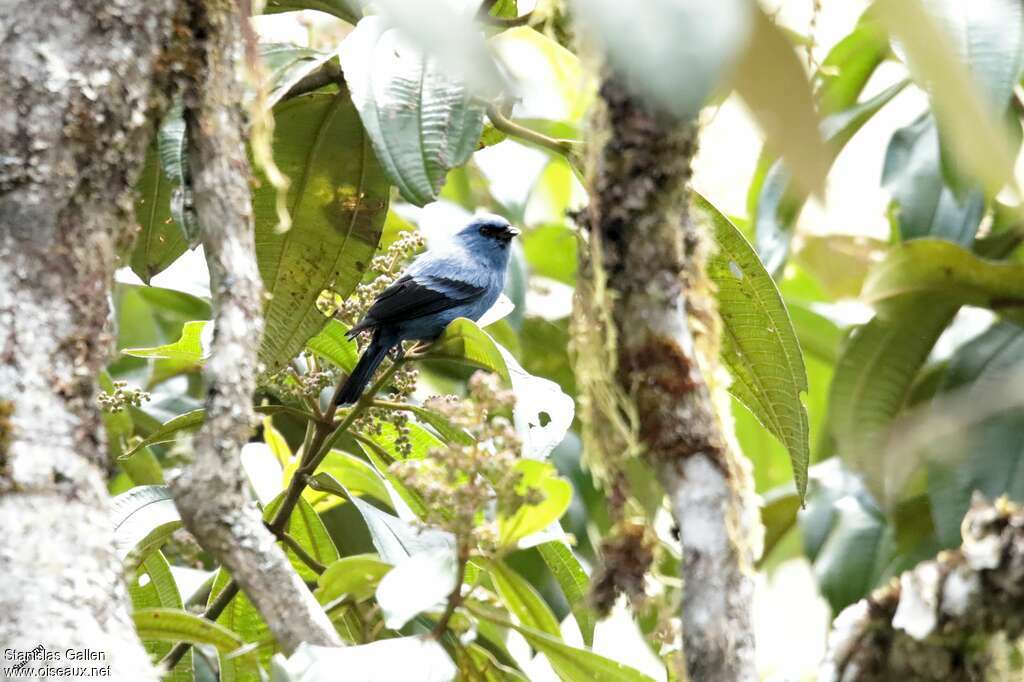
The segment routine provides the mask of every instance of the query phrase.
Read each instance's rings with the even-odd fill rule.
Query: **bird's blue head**
[[[485,258],[493,264],[503,267],[508,262],[511,239],[520,234],[520,230],[514,227],[503,217],[491,214],[478,214],[466,226],[455,235],[455,239],[462,243],[470,252]]]

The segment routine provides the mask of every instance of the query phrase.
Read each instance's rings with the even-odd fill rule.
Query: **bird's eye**
[[[480,234],[489,237],[496,238],[504,236],[506,231],[504,228],[492,225],[485,225],[480,228]]]

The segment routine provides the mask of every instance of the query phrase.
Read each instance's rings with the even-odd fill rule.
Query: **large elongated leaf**
[[[510,381],[510,374],[504,358],[497,345],[489,335],[470,320],[465,318],[459,318],[449,324],[442,336],[432,344],[427,357],[461,362],[497,373],[503,377],[506,381]]]
[[[293,358],[328,322],[315,306],[318,295],[328,288],[346,297],[359,282],[378,244],[387,210],[389,187],[346,92],[336,94],[314,93],[286,101],[275,109],[274,157],[279,169],[291,179],[287,202],[293,225],[284,235],[277,232],[276,189],[265,179],[253,194],[256,246],[261,277],[271,298],[265,309],[266,327],[259,356],[270,370],[278,369]]]
[[[877,67],[885,58],[889,51],[889,38],[869,13],[862,16],[853,30],[831,49],[816,74],[817,86],[816,95],[822,109],[828,113],[834,113],[847,109],[856,103],[864,87]]]
[[[489,560],[485,565],[500,598],[511,613],[524,625],[538,630],[558,639],[561,639],[559,622],[541,596],[530,583],[500,560]]]
[[[996,194],[1013,174],[1013,147],[999,119],[1008,98],[1008,91],[997,105],[992,106],[995,91],[985,92],[990,88],[1006,89],[1006,75],[1012,71],[1020,74],[1020,6],[1013,10],[1016,20],[1009,14],[997,17],[996,8],[1005,9],[1016,3],[991,0],[968,3],[972,9],[959,2],[949,1],[950,14],[967,32],[971,54],[961,54],[956,41],[942,27],[946,21],[937,21],[931,9],[948,5],[929,3],[927,10],[922,0],[881,0],[874,4],[875,15],[897,40],[904,51],[917,81],[929,90],[933,111],[943,132],[943,140],[967,173],[977,179],[987,193]],[[999,33],[1019,34],[1011,38],[1013,46],[1005,50],[1002,39],[987,39],[988,29],[979,31],[965,27],[992,26],[987,18],[982,25],[977,20],[988,14]],[[984,68],[991,75],[974,80],[964,58],[989,64]],[[999,69],[990,68],[993,63],[1000,63]]]
[[[717,286],[719,307],[723,323],[722,358],[735,380],[729,389],[789,451],[798,492],[802,498],[806,491],[809,456],[809,430],[807,414],[800,395],[808,390],[806,371],[797,337],[781,296],[773,280],[759,260],[753,249],[736,227],[703,197],[695,196],[693,205],[713,226],[718,251],[708,262],[708,273]]]
[[[439,63],[405,40],[402,33],[390,27],[380,17],[366,17],[342,43],[340,53],[344,75],[356,107],[387,175],[409,202],[422,205],[436,199],[449,170],[464,163],[475,149],[483,127],[483,107],[474,101],[466,86]]]
[[[945,239],[959,244],[970,245],[973,241],[984,211],[984,194],[978,189],[971,190],[960,199],[946,183],[941,170],[939,135],[932,114],[926,113],[911,124],[894,132],[887,149],[882,174],[882,184],[891,193],[895,209],[895,220],[901,239],[906,240],[930,236]]]
[[[960,246],[943,240],[921,239],[892,248],[885,259],[870,271],[864,283],[862,298],[877,305],[886,304],[880,309],[886,315],[893,299],[897,301],[908,294],[923,294],[940,295],[947,301],[988,307],[1002,312],[1019,314],[1024,308],[1024,264],[983,259]]]
[[[166,486],[150,485],[135,487],[115,497],[111,504],[111,511],[114,521],[114,536],[117,553],[123,560],[133,553],[140,561],[152,551],[157,548],[177,529],[181,527],[181,520],[169,490]]]
[[[1024,411],[1018,407],[1011,409],[992,409],[987,417],[943,437],[929,448],[928,490],[934,522],[940,539],[947,546],[959,545],[961,522],[975,490],[991,498],[1006,495],[1016,502],[1024,501]],[[984,404],[992,401],[993,385],[998,386],[1024,371],[1024,326],[1002,321],[958,350],[951,359],[938,398],[957,390],[953,400]],[[957,417],[937,412],[933,418],[943,420]]]
[[[614,661],[588,650],[570,646],[552,636],[535,629],[521,625],[514,628],[538,651],[545,654],[558,673],[560,678],[566,682],[653,682],[652,678],[624,664]]]
[[[588,603],[588,589],[589,579],[582,566],[572,551],[564,542],[558,540],[537,545],[538,551],[561,588],[581,631],[584,643],[588,646],[592,645],[597,616]]]
[[[883,447],[888,428],[908,397],[912,383],[936,341],[959,307],[941,295],[902,296],[888,317],[877,317],[855,330],[842,347],[830,391],[829,408],[829,427],[838,444],[840,454],[851,468],[863,474],[870,491],[883,506],[887,506],[901,490],[907,472],[901,469],[905,462]]]
[[[155,551],[146,557],[135,581],[128,587],[133,608],[137,610],[153,608],[183,609],[182,599],[167,561],[161,552]],[[174,668],[169,678],[173,682],[193,682],[193,662],[192,653],[190,649]],[[172,647],[170,643],[151,639],[142,642],[153,660],[161,660]]]
[[[269,628],[264,621],[255,607],[244,593],[240,592],[231,601],[216,620],[216,624],[234,633],[245,642],[250,643],[267,640],[269,636]],[[247,657],[229,657],[220,652],[219,660],[220,664],[221,682],[260,682],[259,671],[249,664]],[[207,608],[231,580],[230,574],[221,567],[215,576],[207,604]],[[266,663],[272,654],[273,645],[259,648],[258,654],[262,664]]]
[[[735,87],[765,132],[766,144],[782,156],[791,172],[796,185],[805,193],[823,194],[825,180],[832,158],[819,130],[819,123],[810,86],[803,67],[792,46],[780,29],[755,4],[752,36],[746,52],[736,69]],[[777,97],[780,88],[787,93],[785,97]]]
[[[147,284],[154,275],[162,271],[172,263],[187,249],[188,245],[181,230],[173,222],[170,211],[170,202],[173,186],[161,168],[156,144],[148,148],[142,174],[136,186],[137,197],[135,205],[136,219],[142,228],[136,239],[130,262],[132,270]]]
[[[267,76],[269,83],[270,91],[265,105],[274,106],[301,80],[335,56],[332,54],[288,43],[261,43],[260,48],[261,56],[269,72]]]
[[[209,340],[203,338],[208,321],[189,321],[184,324],[180,338],[172,343],[150,348],[123,348],[122,353],[135,357],[170,359],[193,363],[198,363],[202,361],[207,353],[203,346],[209,346]]]

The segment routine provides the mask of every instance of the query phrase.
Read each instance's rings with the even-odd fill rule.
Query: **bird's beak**
[[[511,239],[521,234],[521,230],[515,227],[510,225],[507,229],[507,233]]]

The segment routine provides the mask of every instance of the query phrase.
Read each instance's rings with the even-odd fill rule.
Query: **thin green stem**
[[[204,619],[215,621],[239,591],[239,585],[232,579],[221,591],[203,614]],[[159,663],[159,667],[168,671],[174,668],[191,646],[191,642],[178,642]]]
[[[432,635],[435,639],[439,639],[444,635],[447,630],[448,624],[456,609],[462,602],[462,586],[465,576],[466,568],[468,561],[468,549],[464,547],[464,543],[460,543],[458,551],[458,567],[456,584],[448,599],[447,605],[445,610],[433,631]]]
[[[319,575],[325,571],[327,567],[309,554],[293,536],[283,531],[275,535],[295,553],[297,557],[311,569]]]
[[[495,128],[509,135],[519,139],[545,148],[564,156],[574,167],[578,165],[576,150],[577,144],[571,140],[553,138],[519,124],[506,117],[494,103],[487,105],[487,114]]]

